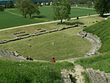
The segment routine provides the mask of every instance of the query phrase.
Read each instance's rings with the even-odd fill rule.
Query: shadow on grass
[[[32,18],[46,18],[46,16],[40,15],[38,16],[32,16]]]
[[[110,15],[104,15],[101,17],[106,18],[110,16]]]
[[[76,25],[74,24],[80,25],[84,25],[84,23],[80,22],[64,22],[62,23],[58,23],[59,26],[60,24],[67,25]]]

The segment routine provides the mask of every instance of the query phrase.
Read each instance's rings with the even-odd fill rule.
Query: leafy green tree
[[[0,11],[4,11],[5,8],[2,6],[0,6]]]
[[[35,6],[33,2],[31,1],[33,0],[17,0],[17,6],[20,11],[21,11],[22,15],[26,18],[28,14],[30,17],[31,18],[32,18],[32,14],[36,13],[38,16],[40,13],[39,8]]]
[[[87,6],[90,7],[88,8],[93,7],[93,2],[89,1],[87,1]]]
[[[101,17],[102,15],[103,17],[104,13],[109,13],[110,9],[110,0],[96,0],[95,3],[95,8],[98,14],[99,13]]]
[[[61,23],[63,23],[63,19],[66,19],[64,20],[69,19],[70,19],[70,16],[69,15],[71,11],[71,7],[70,0],[54,0],[53,4],[54,12],[54,18],[58,20],[61,20]]]
[[[14,6],[14,2],[9,0],[5,5],[6,8],[13,8]]]

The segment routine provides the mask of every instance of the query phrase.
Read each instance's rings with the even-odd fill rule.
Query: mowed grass
[[[101,22],[85,29],[85,31],[93,33],[97,35],[101,38],[102,44],[102,46],[100,50],[98,51],[101,53],[100,56],[88,59],[80,60],[77,62],[79,63],[85,67],[91,67],[95,69],[99,69],[106,72],[110,72],[110,51],[109,53],[110,45],[110,19],[107,20],[102,22]]]
[[[61,69],[70,69],[74,68],[74,65],[70,63],[66,62],[58,63],[53,64],[48,62],[49,63],[33,62],[20,62],[5,60],[0,60],[0,83],[62,83],[61,73]]]
[[[84,9],[73,7],[72,6],[71,11],[70,17],[84,16],[91,14],[96,14],[95,9],[86,9],[82,8]],[[53,20],[54,15],[53,10],[53,8],[51,7],[42,7],[40,8],[42,17],[43,15],[52,20]]]
[[[15,37],[13,34],[19,32],[24,32],[30,34],[34,33],[38,31],[38,29],[42,29],[43,31],[43,29],[47,30],[58,29],[64,27],[66,27],[66,25],[59,25],[56,23],[50,23],[48,24],[36,25],[27,27],[17,28],[12,28],[14,29],[0,31],[0,40],[6,40],[11,38],[11,39]],[[103,20],[103,18],[97,16],[91,17],[93,16],[90,16],[86,18],[81,18],[78,20],[70,20],[70,22],[76,23],[74,22],[79,22],[84,24],[84,26],[90,26],[96,23],[96,21],[99,22]],[[80,29],[82,28],[78,28],[74,30],[78,32],[79,30],[79,32],[84,28]],[[73,32],[76,34],[78,33]],[[81,27],[83,27],[82,25]]]
[[[12,27],[23,25],[35,23],[49,21],[54,20],[53,17],[54,16],[53,9],[52,7],[41,7],[39,8],[41,13],[41,17],[37,18],[39,17],[36,17],[32,19],[27,18],[23,18],[20,13],[17,9],[8,9],[4,11],[6,12],[0,12],[0,29]],[[82,16],[90,14],[95,14],[96,13],[95,10],[91,9],[84,9],[76,8],[72,8],[71,13],[71,15],[69,16],[73,17]]]
[[[62,31],[60,32],[52,33],[36,37],[34,37],[27,39],[22,40],[10,43],[4,44],[5,45],[0,45],[0,49],[7,49],[11,50],[16,51],[21,55],[26,56],[30,56],[35,59],[49,60],[53,57],[54,57],[58,60],[60,59],[64,59],[78,57],[83,56],[89,51],[91,47],[91,43],[85,39],[82,38],[78,36],[76,36],[75,31],[74,29],[70,29],[68,30]]]
[[[90,49],[91,47],[91,43],[88,41],[82,38],[77,35],[83,28],[80,28],[84,26],[89,26],[94,24],[94,22],[103,20],[102,18],[98,17],[88,17],[86,18],[82,18],[76,21],[83,22],[84,24],[85,25],[79,27],[62,31],[54,33],[51,33],[36,37],[34,37],[27,39],[14,42],[5,44],[4,45],[0,45],[0,49],[6,49],[14,51],[16,51],[20,54],[26,57],[27,56],[32,56],[32,58],[38,59],[49,60],[53,57],[56,57],[57,60],[62,59],[64,59],[78,57],[84,56]],[[66,25],[57,25],[57,23],[52,23],[48,24],[38,25],[35,26],[25,27],[14,29],[1,31],[0,34],[0,38],[1,40],[10,39],[14,38],[13,34],[17,32],[20,32],[25,31],[25,32],[30,34],[36,32],[38,28],[39,29],[44,29],[48,30],[53,29],[64,27],[66,27]],[[77,20],[71,20],[74,22]]]
[[[21,16],[19,16],[9,13],[5,11],[6,12],[0,12],[0,29],[2,29],[12,27],[23,25],[35,23],[42,22],[46,21],[44,20],[45,21],[38,19],[33,19],[25,18]]]

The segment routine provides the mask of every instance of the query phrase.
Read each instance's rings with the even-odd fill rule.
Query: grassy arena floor
[[[53,56],[57,58],[58,59],[64,59],[78,57],[82,56],[89,51],[91,47],[91,43],[85,39],[81,38],[82,37],[77,36],[78,32],[79,32],[83,29],[81,28],[72,28],[74,29],[70,29],[54,33],[52,33],[36,37],[34,37],[27,39],[22,40],[10,43],[2,45],[0,45],[0,49],[8,49],[13,51],[17,51],[19,53],[24,56],[30,56],[36,59],[51,60],[49,59]],[[61,27],[63,27],[66,25],[59,25],[52,23],[54,24],[37,25],[38,26],[28,27],[20,28],[11,30],[1,31],[0,34],[1,35],[3,36],[0,36],[0,39],[5,39],[13,37],[12,34],[19,31],[24,31],[30,33],[34,31],[39,28],[49,29]],[[101,18],[97,17],[87,17],[89,18],[79,19],[80,22],[85,22],[83,23],[87,26],[91,26],[89,25],[94,24],[93,22],[97,20],[98,21],[102,20]]]
[[[68,30],[67,30],[59,32],[49,34],[37,37],[35,37],[23,40],[18,41],[11,43],[6,44],[4,45],[0,45],[1,50],[2,49],[6,48],[5,49],[15,50],[19,53],[24,56],[30,56],[36,59],[50,60],[52,56],[56,57],[58,59],[64,59],[77,57],[82,56],[87,52],[89,51],[91,45],[90,45],[89,41],[86,40],[79,37],[75,35],[74,34],[74,30],[72,29]],[[54,42],[54,46],[53,44]],[[30,46],[31,44],[31,48]]]
[[[100,50],[98,51],[102,54],[99,55],[101,56],[95,57],[88,59],[79,60],[78,63],[79,63],[85,67],[91,67],[95,69],[100,69],[102,71],[109,72],[110,74],[110,51],[109,53],[110,45],[110,19],[107,20],[102,22],[101,22],[85,29],[85,31],[93,33],[97,35],[101,38],[102,44],[102,46]]]
[[[53,20],[53,12],[52,7],[42,7],[40,8],[41,14],[41,18],[36,18],[36,17],[33,19],[26,18],[28,19],[23,18],[18,10],[14,9],[8,9],[4,11],[6,12],[0,12],[0,29],[12,27],[17,26],[29,24],[41,22],[49,21]],[[90,14],[95,14],[96,12],[92,9],[86,9],[76,8],[72,8],[71,15],[71,17],[82,16]]]

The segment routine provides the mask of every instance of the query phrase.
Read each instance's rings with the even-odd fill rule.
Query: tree
[[[89,1],[87,1],[87,4],[88,8],[93,7],[93,2]]]
[[[0,6],[0,11],[2,11],[3,12],[5,8],[2,6]]]
[[[35,6],[33,2],[31,1],[33,0],[17,0],[17,6],[20,11],[21,11],[22,15],[26,18],[28,14],[30,17],[31,18],[32,18],[32,14],[37,13],[38,16],[40,13],[39,8]]]
[[[63,23],[63,19],[66,19],[64,20],[69,19],[70,19],[70,16],[69,16],[71,9],[70,0],[54,0],[53,4],[54,12],[54,18],[58,20],[61,20],[61,23]]]
[[[96,0],[95,4],[95,8],[98,14],[99,13],[101,17],[102,15],[103,17],[104,13],[109,13],[110,9],[110,0]]]
[[[8,1],[5,5],[6,8],[13,8],[14,6],[14,2],[12,1]]]

